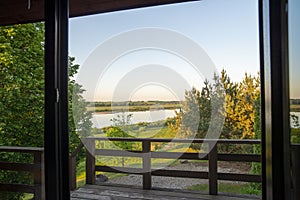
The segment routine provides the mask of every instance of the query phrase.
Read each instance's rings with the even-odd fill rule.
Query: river
[[[290,112],[291,115],[294,115],[298,117],[298,122],[300,125],[300,112]],[[294,127],[294,124],[292,124],[293,122],[291,117],[290,122],[291,120],[291,127],[295,128]]]
[[[152,122],[166,119],[169,117],[174,117],[175,115],[175,110],[151,110],[153,111],[149,111],[129,112],[125,113],[128,114],[132,114],[132,118],[131,123],[134,124],[140,122]],[[117,118],[117,115],[122,115],[122,113],[113,113],[115,114],[109,113],[94,113],[92,119],[93,127],[98,128],[106,127],[112,125],[111,119],[116,118]]]

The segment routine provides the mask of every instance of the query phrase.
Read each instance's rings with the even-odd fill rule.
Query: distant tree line
[[[175,105],[180,103],[180,101],[155,101],[151,100],[153,101],[118,101],[112,102],[110,101],[90,102],[89,101],[90,105],[96,106],[94,107],[101,106],[135,106],[143,106],[160,105],[169,105],[167,104]]]
[[[290,99],[290,104],[293,105],[300,105],[300,99]]]

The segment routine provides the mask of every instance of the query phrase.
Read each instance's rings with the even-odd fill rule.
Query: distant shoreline
[[[100,111],[96,111],[92,113],[94,114],[110,114],[119,113],[125,110],[116,110],[118,111],[114,111],[114,113],[111,111],[102,111],[104,112]],[[127,112],[145,112],[150,110],[140,110],[134,111],[131,110]],[[170,109],[159,109],[162,110],[172,110],[181,109],[179,108],[173,108],[175,109],[172,108]]]
[[[89,104],[91,105],[87,107],[88,111],[92,111],[93,113],[106,114],[110,114],[113,112],[111,111],[118,112],[128,111],[131,112],[140,112],[152,110],[171,110],[180,109],[182,106],[181,102],[175,101],[131,101],[129,102],[112,102],[114,103],[108,102],[94,102]]]

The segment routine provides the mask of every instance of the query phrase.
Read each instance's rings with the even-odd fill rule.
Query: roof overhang
[[[82,16],[86,15],[102,13],[115,11],[129,9],[160,5],[192,1],[196,0],[70,0],[69,5],[70,3],[70,17]],[[24,23],[35,22],[44,20],[44,0],[0,0],[0,25],[7,25]]]

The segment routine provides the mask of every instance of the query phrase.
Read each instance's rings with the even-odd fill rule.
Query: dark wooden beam
[[[6,1],[0,1],[0,25],[9,25],[13,24],[24,23],[35,22],[44,20],[44,0],[29,0],[31,1],[23,0],[12,0]],[[30,4],[27,3],[30,2]]]
[[[86,1],[78,0],[70,0],[70,17],[73,17],[87,15],[101,13],[116,11],[130,9],[145,7],[174,3],[187,2],[192,0],[143,0],[145,1],[137,0],[102,0],[98,1],[92,0],[84,0]]]
[[[137,0],[70,0],[70,17],[82,16],[86,15],[102,13],[115,11],[129,9],[160,5],[192,1],[196,0],[143,0],[145,1]],[[0,1],[0,25],[9,25],[13,24],[35,22],[40,21],[44,21],[44,0],[8,0],[6,1]]]

